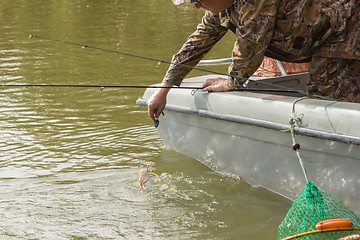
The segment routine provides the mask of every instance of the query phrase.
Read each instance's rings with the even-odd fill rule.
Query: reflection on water
[[[277,237],[277,227],[285,215],[291,203],[287,200],[260,188],[254,188],[240,180],[215,173],[195,160],[165,149],[144,108],[135,105],[136,98],[142,96],[143,90],[126,89],[48,88],[0,88],[0,239],[269,239]],[[155,63],[88,49],[83,52],[80,48],[38,39],[27,39],[31,33],[167,60],[175,53],[204,13],[189,6],[175,7],[169,0],[152,0],[135,2],[128,0],[108,1],[75,0],[30,2],[24,0],[0,1],[0,84],[107,84],[146,85],[159,82],[167,69],[163,64],[157,69]],[[138,180],[138,171],[147,165],[160,176],[154,178],[156,185],[153,189],[140,190]],[[234,40],[228,37],[208,57],[228,57],[230,53],[224,53],[222,46],[231,46]],[[226,71],[226,67],[220,67],[217,71]]]

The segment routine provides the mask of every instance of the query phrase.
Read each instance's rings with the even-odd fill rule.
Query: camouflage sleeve
[[[264,57],[267,48],[272,38],[277,9],[276,0],[253,1],[247,0],[240,0],[235,3],[234,7],[238,14],[238,24],[236,31],[237,39],[232,53],[233,63],[229,68],[229,74],[243,78],[248,78],[255,72],[260,65]],[[239,89],[246,80],[234,77],[229,77],[228,82],[228,86],[233,89]]]
[[[183,79],[192,69],[184,66],[180,66],[176,64],[181,64],[192,66],[196,66],[197,64],[209,51],[225,34],[227,32],[228,28],[221,26],[220,23],[219,16],[215,15],[208,11],[207,10],[202,20],[202,23],[197,26],[197,30],[192,34],[191,34],[178,53],[173,56],[172,61],[175,64],[171,64],[163,80],[163,82],[176,85],[180,85]]]

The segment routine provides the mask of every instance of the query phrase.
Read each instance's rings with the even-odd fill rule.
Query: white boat
[[[160,117],[158,131],[165,145],[170,149],[196,159],[216,171],[241,178],[252,185],[262,187],[293,200],[304,190],[306,181],[295,152],[292,148],[293,143],[290,132],[282,131],[290,128],[289,119],[294,106],[296,118],[300,119],[295,128],[295,138],[301,146],[300,151],[309,180],[338,199],[356,214],[360,214],[360,104],[307,98],[293,104],[299,98],[298,94],[283,92],[279,90],[257,92],[255,88],[265,88],[253,80],[247,87],[253,91],[216,92],[208,93],[197,90],[174,88],[169,92],[164,115]],[[308,74],[297,74],[261,80],[293,88],[304,89]],[[216,75],[200,76],[183,80],[182,87],[200,87],[206,79],[220,77]],[[147,99],[157,90],[149,87],[145,92],[143,97],[137,100],[137,104],[145,107]]]

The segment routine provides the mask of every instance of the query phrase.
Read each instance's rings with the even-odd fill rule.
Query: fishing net
[[[353,238],[345,238],[348,239],[360,239],[360,231],[355,229],[360,227],[360,220],[351,210],[346,207],[338,200],[325,191],[320,189],[315,185],[310,182],[306,184],[305,189],[294,202],[283,221],[280,225],[278,231],[278,239],[285,239],[289,237],[313,231],[316,231],[313,233],[287,239],[340,239],[347,236],[353,236]],[[346,219],[352,221],[353,225],[351,230],[323,231],[317,231],[316,224],[324,220],[328,220],[329,219]],[[357,234],[359,238],[355,238]]]
[[[278,239],[294,239],[298,240],[303,239],[313,239],[320,240],[324,239],[355,240],[355,239],[360,240],[360,219],[349,209],[338,200],[325,191],[320,189],[313,183],[308,181],[308,178],[301,158],[299,153],[300,145],[295,141],[294,132],[294,127],[296,122],[295,113],[295,100],[293,107],[292,114],[290,118],[290,130],[293,142],[293,149],[295,150],[304,173],[306,181],[305,189],[294,202],[278,229]]]

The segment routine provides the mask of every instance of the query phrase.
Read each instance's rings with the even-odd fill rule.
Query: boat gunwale
[[[290,130],[290,125],[257,119],[226,114],[222,114],[199,109],[194,109],[186,107],[178,106],[167,104],[165,110],[183,113],[194,115],[197,115],[201,117],[205,117],[214,119],[245,124],[270,129],[281,131],[285,131]],[[295,133],[305,136],[313,137],[350,144],[360,145],[360,137],[357,137],[346,135],[316,130],[307,128],[295,127],[294,129]],[[140,106],[146,106],[146,100],[138,97],[136,104]]]

